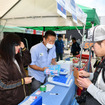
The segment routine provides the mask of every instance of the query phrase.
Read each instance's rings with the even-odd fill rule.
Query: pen
[[[57,93],[50,93],[50,95],[60,95]]]
[[[33,77],[33,76],[29,78],[31,79],[35,78]]]

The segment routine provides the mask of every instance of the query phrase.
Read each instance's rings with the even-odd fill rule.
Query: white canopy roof
[[[70,13],[67,13],[67,19],[65,19],[58,14],[57,11],[57,5],[56,0],[0,0],[0,9],[1,25],[14,26],[78,26],[76,25],[80,26],[83,24],[79,21],[78,20],[78,24],[75,24],[72,19],[72,17]],[[17,4],[15,6],[14,5],[16,2]],[[7,10],[12,9],[9,11]],[[15,7],[11,8],[13,6]]]

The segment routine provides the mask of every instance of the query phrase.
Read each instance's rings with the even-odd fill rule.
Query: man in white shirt
[[[45,81],[46,76],[44,74],[44,70],[51,64],[55,65],[56,63],[55,59],[56,57],[55,47],[54,43],[55,43],[56,36],[55,32],[49,30],[49,31],[46,32],[44,38],[43,37],[43,42],[42,42],[38,44],[33,46],[30,51],[31,55],[31,59],[32,61],[28,68],[28,71],[29,75],[34,77],[34,80],[33,80],[31,88],[32,92],[33,92],[41,86],[39,85],[42,85]]]
[[[105,25],[99,25],[97,26],[96,26],[90,29],[88,35],[88,41],[90,41],[91,42],[90,44],[88,43],[87,42],[86,47],[90,45],[92,45],[92,42],[94,43],[93,45],[93,49],[94,53],[98,56],[96,57],[103,57],[103,60],[102,61],[97,68],[96,67],[95,73],[89,73],[83,70],[84,71],[79,71],[79,76],[82,76],[78,78],[80,79],[77,79],[79,86],[87,89],[88,94],[86,100],[86,105],[105,105]],[[92,82],[90,81],[91,79],[92,81]]]

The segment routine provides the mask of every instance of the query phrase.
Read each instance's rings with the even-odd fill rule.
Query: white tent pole
[[[2,33],[6,25],[7,21],[7,19],[4,25],[1,26],[3,26],[0,32],[0,35]],[[1,19],[0,18],[0,23],[1,23]],[[0,24],[0,25],[1,25],[1,24]]]
[[[1,18],[0,20],[0,28],[1,26],[0,31],[0,40],[4,39],[3,38],[3,31],[6,25],[7,21],[6,21],[4,25],[1,25]]]
[[[83,36],[80,31],[81,30],[78,30],[77,26],[76,28],[81,37]]]
[[[81,66],[81,60],[82,56],[83,46],[81,46],[80,56],[79,63],[79,69],[77,70],[80,70]],[[80,45],[83,45],[84,41],[85,28],[85,26],[84,24],[83,31],[82,40],[82,44]]]
[[[91,62],[90,64],[91,58],[91,51],[92,47],[90,47],[89,50],[89,61],[87,70],[89,73],[90,67],[90,66]],[[92,22],[92,27],[94,27],[94,24]]]

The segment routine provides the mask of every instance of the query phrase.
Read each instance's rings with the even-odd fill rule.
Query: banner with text
[[[87,14],[84,13],[81,8],[78,7],[74,0],[56,0],[57,2],[57,13],[59,14],[66,19],[67,17],[66,9],[72,16],[73,20],[77,25],[79,19],[83,24],[87,24],[86,23]]]

